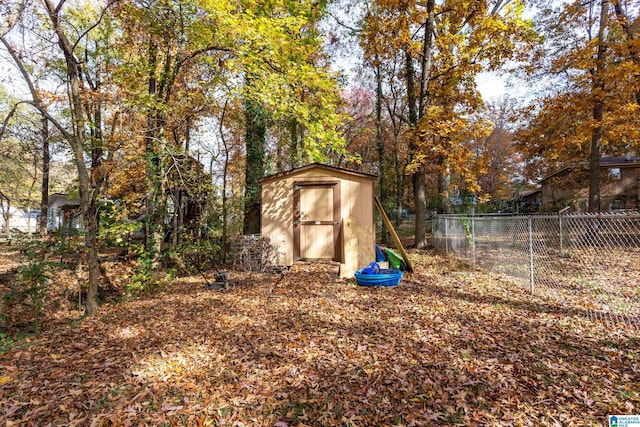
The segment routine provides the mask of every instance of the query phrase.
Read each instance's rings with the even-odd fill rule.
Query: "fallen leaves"
[[[0,413],[7,425],[164,425],[239,426],[486,425],[543,426],[604,424],[607,414],[640,412],[640,341],[626,329],[612,330],[513,286],[478,273],[450,274],[447,260],[433,254],[414,256],[415,272],[394,289],[369,289],[344,281],[331,286],[317,281],[323,265],[299,265],[280,282],[276,276],[256,276],[224,291],[206,291],[198,280],[187,279],[148,299],[102,307],[99,315],[43,333],[0,357]]]

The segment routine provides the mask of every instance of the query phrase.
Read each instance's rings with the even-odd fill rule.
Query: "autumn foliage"
[[[58,2],[8,0],[0,4],[0,49],[29,91],[22,100],[0,89],[0,207],[6,217],[9,205],[38,206],[37,195],[58,188],[44,180],[50,142],[75,169],[77,180],[63,189],[79,198],[85,233],[71,233],[27,269],[13,255],[0,258],[0,345],[0,425],[150,425],[287,426],[479,425],[547,426],[604,424],[607,414],[640,413],[639,342],[633,331],[588,320],[580,301],[542,299],[488,274],[470,270],[428,250],[427,219],[433,211],[451,212],[454,199],[476,201],[491,210],[554,169],[591,159],[590,194],[599,189],[597,162],[601,155],[623,155],[640,148],[640,22],[637,2],[629,0],[530,2],[514,0],[368,0],[360,2],[246,0]],[[337,279],[332,264],[297,264],[287,275],[230,272],[234,285],[218,292],[205,289],[201,275],[171,280],[175,272],[190,273],[187,257],[198,251],[221,269],[229,257],[231,235],[260,232],[259,178],[313,161],[353,168],[379,176],[378,195],[399,226],[412,212],[414,270],[394,289],[368,289]],[[512,72],[538,92],[522,106],[508,96],[485,104],[476,80],[482,72]],[[332,68],[331,47],[343,41],[354,43],[346,61],[355,67],[355,83],[346,89],[347,76]],[[43,332],[23,339],[9,333],[28,330],[34,313]],[[347,28],[345,40],[333,32],[325,44],[326,25]],[[333,4],[350,6],[349,13],[330,13]],[[589,206],[597,209],[598,194],[591,194]]]
[[[533,296],[510,284],[471,271],[431,252],[427,258],[414,252],[411,256],[418,273],[407,274],[397,289],[360,288],[351,281],[336,281],[334,265],[299,264],[287,276],[231,273],[237,284],[224,291],[206,291],[201,277],[179,279],[160,294],[125,303],[103,306],[96,316],[79,321],[70,319],[49,324],[40,336],[26,339],[0,357],[0,408],[5,425],[258,425],[262,426],[395,425],[542,425],[601,425],[610,413],[637,413],[640,404],[638,362],[640,347],[632,332],[591,322],[560,302]]]

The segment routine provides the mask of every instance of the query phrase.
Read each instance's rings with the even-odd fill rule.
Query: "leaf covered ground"
[[[98,315],[64,324],[25,340],[0,357],[0,425],[54,425],[317,426],[430,425],[581,426],[604,425],[609,414],[640,414],[640,339],[631,331],[593,322],[575,310],[529,294],[525,290],[482,273],[465,270],[435,253],[411,254],[416,273],[406,275],[399,287],[383,289],[361,288],[350,281],[335,282],[331,265],[300,264],[284,277],[254,274],[222,292],[206,290],[198,277],[176,281],[163,292],[140,300],[102,306]]]

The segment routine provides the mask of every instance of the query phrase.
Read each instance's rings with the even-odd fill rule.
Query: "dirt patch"
[[[5,273],[17,267],[26,261],[20,253],[15,245],[13,246],[6,242],[0,242],[0,274]],[[2,282],[0,277],[0,279],[0,285]]]

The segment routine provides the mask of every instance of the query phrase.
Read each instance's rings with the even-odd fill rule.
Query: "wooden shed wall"
[[[294,187],[296,182],[324,182],[339,181],[341,222],[341,276],[350,278],[357,269],[363,267],[375,259],[374,179],[318,168],[301,171],[264,181],[262,185],[262,221],[261,232],[262,236],[269,237],[279,256],[272,261],[282,265],[291,265],[295,262],[293,230],[294,216]]]

